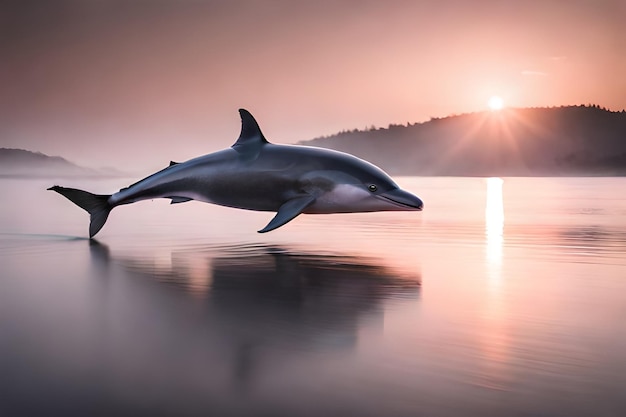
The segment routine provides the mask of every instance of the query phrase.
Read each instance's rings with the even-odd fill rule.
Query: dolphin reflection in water
[[[137,332],[116,331],[112,336],[120,354],[142,348],[160,340],[141,363],[151,369],[156,365],[164,375],[183,373],[188,382],[222,386],[231,381],[235,389],[259,388],[267,378],[292,361],[310,363],[327,357],[316,353],[354,352],[359,342],[383,332],[386,303],[395,304],[404,300],[420,301],[422,276],[419,267],[400,268],[384,259],[337,252],[320,254],[318,250],[239,243],[223,246],[194,245],[171,249],[166,262],[159,262],[153,251],[143,248],[114,250],[92,238],[88,243],[92,262],[91,276],[101,278],[94,282],[102,285],[97,299],[114,308],[100,313],[125,329],[132,328],[137,317],[149,317],[150,325]],[[122,300],[107,298],[119,293],[119,288],[124,288]],[[281,413],[255,411],[251,415],[276,415]],[[319,375],[306,374],[314,381]],[[124,367],[120,373],[134,372]],[[147,386],[155,382],[148,377]],[[142,371],[140,378],[151,373]]]
[[[270,144],[265,138],[253,116],[247,110],[239,109],[243,127],[238,140],[229,148],[181,163],[171,162],[169,166],[111,195],[97,195],[84,191],[55,185],[48,189],[58,192],[91,214],[89,234],[92,238],[104,225],[110,212],[114,207],[154,198],[169,198],[173,204],[196,200],[241,209],[276,212],[275,217],[259,233],[269,232],[289,222],[301,213],[316,214],[386,211],[421,211],[424,205],[419,198],[401,189],[383,170],[368,162],[346,153],[314,147]]]

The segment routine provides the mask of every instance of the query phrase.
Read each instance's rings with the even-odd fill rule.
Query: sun
[[[491,111],[496,111],[500,110],[504,107],[504,103],[501,97],[495,95],[490,97],[487,103],[488,107]]]

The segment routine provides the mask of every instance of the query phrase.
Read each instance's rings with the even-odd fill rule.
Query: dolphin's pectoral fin
[[[261,233],[265,233],[273,230],[287,223],[296,217],[308,206],[314,202],[316,198],[310,195],[306,195],[289,200],[282,205],[273,219],[262,229],[257,232]]]
[[[187,202],[193,200],[192,198],[184,197],[168,197],[171,199],[171,203],[169,204],[175,204]]]

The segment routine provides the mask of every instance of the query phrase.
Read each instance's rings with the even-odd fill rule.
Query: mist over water
[[[274,214],[242,211],[193,202],[171,206],[163,199],[116,208],[96,241],[87,239],[88,215],[62,197],[44,190],[55,183],[110,194],[133,180],[0,179],[0,341],[0,415],[199,415],[522,416],[619,416],[626,412],[623,390],[626,383],[626,198],[615,190],[626,189],[626,178],[448,178],[404,177],[398,183],[424,200],[425,211],[330,215],[304,215],[270,234],[256,234]]]

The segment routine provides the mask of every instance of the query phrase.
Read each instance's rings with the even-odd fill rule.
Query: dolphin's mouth
[[[423,203],[421,199],[410,193],[400,189],[395,189],[379,194],[377,197],[381,198],[398,206],[404,208],[411,210],[415,210],[420,211],[423,209]]]

